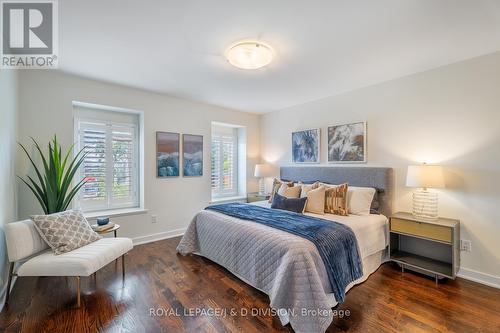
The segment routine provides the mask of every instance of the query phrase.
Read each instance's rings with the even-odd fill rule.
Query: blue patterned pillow
[[[307,198],[308,197],[300,198],[287,198],[277,193],[275,193],[271,206],[271,208],[276,209],[280,209],[294,212],[299,213],[303,213],[306,204]]]

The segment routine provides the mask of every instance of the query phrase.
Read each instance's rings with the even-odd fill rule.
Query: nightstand
[[[247,201],[248,203],[260,201],[264,201],[269,199],[271,195],[267,194],[260,194],[256,192],[253,193],[248,193],[247,196]]]
[[[443,218],[431,221],[419,219],[408,213],[399,212],[391,216],[390,221],[390,238],[389,251],[391,260],[400,264],[403,272],[405,268],[419,272],[428,275],[434,276],[437,285],[438,279],[443,277],[455,279],[460,263],[460,225],[459,220]]]

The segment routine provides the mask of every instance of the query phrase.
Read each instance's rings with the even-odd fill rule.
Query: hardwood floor
[[[11,302],[0,315],[0,332],[94,332],[98,331],[115,332],[261,332],[268,331],[291,332],[290,326],[282,327],[278,318],[269,314],[269,304],[267,296],[242,282],[221,267],[201,257],[176,255],[175,250],[179,237],[135,247],[126,258],[127,268],[126,282],[122,284],[120,263],[112,263],[97,273],[97,284],[90,278],[82,278],[82,308],[75,308],[75,281],[71,278],[18,278],[11,295]],[[336,317],[327,332],[500,332],[500,290],[488,287],[461,279],[445,282],[436,287],[432,279],[412,273],[401,274],[396,265],[385,264],[364,283],[353,288],[347,295],[346,301],[335,309],[351,312],[349,316]],[[207,313],[191,316],[182,314],[194,308],[226,310],[229,314],[225,317],[220,313],[210,317]],[[251,308],[261,309],[261,314],[251,315]],[[229,316],[230,309],[234,309],[238,315]],[[242,309],[248,309],[249,315],[241,315]],[[150,309],[155,309],[157,317],[150,315]],[[181,314],[169,313],[170,308]]]

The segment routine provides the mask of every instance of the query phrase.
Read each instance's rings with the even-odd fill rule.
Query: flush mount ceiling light
[[[229,63],[238,68],[243,69],[257,69],[267,65],[273,60],[274,52],[270,46],[262,42],[252,41],[241,41],[232,45],[226,52],[226,58],[228,59]]]

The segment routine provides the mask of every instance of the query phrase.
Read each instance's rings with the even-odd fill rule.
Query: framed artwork
[[[156,155],[157,177],[161,178],[170,177],[179,177],[179,172],[180,146],[180,133],[162,132],[156,132]]]
[[[337,163],[366,163],[366,122],[358,122],[354,123],[332,126],[328,127],[328,162]]]
[[[192,177],[203,176],[203,135],[182,134],[183,144],[182,143],[183,150],[183,176]]]
[[[313,129],[298,131],[292,133],[292,161],[295,163],[320,163],[320,130],[318,127],[317,129]]]

